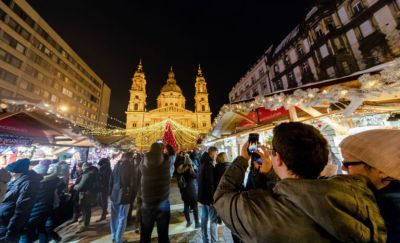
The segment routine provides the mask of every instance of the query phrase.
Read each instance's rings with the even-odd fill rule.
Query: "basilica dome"
[[[182,93],[182,91],[180,87],[176,84],[175,75],[172,69],[172,67],[168,75],[167,83],[162,87],[161,92],[175,92]]]

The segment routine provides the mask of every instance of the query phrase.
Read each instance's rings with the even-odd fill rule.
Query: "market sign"
[[[21,137],[8,135],[4,135],[0,134],[0,145],[4,145],[8,146],[13,145],[22,145],[29,146],[31,145],[33,140],[28,138]]]

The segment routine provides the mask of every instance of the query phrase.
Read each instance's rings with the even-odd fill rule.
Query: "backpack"
[[[178,178],[178,187],[181,189],[183,189],[187,187],[187,183],[185,177],[183,175],[179,175]]]

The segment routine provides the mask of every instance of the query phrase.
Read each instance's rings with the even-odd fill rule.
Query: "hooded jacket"
[[[10,180],[11,179],[11,175],[4,169],[0,169],[0,202],[2,202],[5,194],[7,190],[7,184]]]
[[[198,201],[204,205],[209,205],[213,203],[213,196],[216,188],[214,170],[213,161],[212,159],[206,151],[202,156],[200,162],[201,162],[198,183]]]
[[[147,153],[144,158],[144,162],[140,165],[141,179],[141,194],[142,202],[153,206],[158,204],[163,201],[168,200],[169,196],[170,188],[170,182],[169,159],[167,155],[162,154],[158,155],[160,156],[149,153]]]
[[[101,187],[101,191],[105,193],[108,193],[109,189],[109,183],[112,171],[111,168],[110,161],[106,158],[101,158],[98,163],[100,176]]]
[[[19,235],[24,225],[27,221],[30,215],[31,210],[35,202],[37,191],[39,190],[40,184],[42,177],[33,171],[29,171],[21,175],[19,178],[18,178],[8,184],[8,189],[4,197],[3,201],[0,205],[0,227],[4,227],[7,228],[7,232],[5,236],[5,242],[13,242]],[[4,239],[0,238],[0,243],[2,239]]]
[[[99,188],[98,182],[99,184],[100,182],[98,169],[94,166],[90,165],[89,167],[83,170],[83,173],[81,179],[78,184],[75,185],[74,189],[76,189],[79,193],[79,199],[81,203],[93,203],[96,201],[97,191],[98,193],[97,188]]]
[[[181,197],[184,202],[195,202],[197,203],[198,186],[197,179],[197,173],[193,166],[192,162],[187,163],[185,162],[185,163],[180,165],[177,170],[177,174],[180,176],[183,176],[187,184],[185,188],[180,188]]]
[[[362,176],[338,176],[325,179],[287,179],[276,182],[275,186],[269,190],[253,190],[240,192],[240,190],[248,163],[243,157],[238,157],[228,169],[222,178],[214,197],[216,211],[228,227],[245,242],[316,242],[320,243],[327,242],[386,242],[386,230],[372,191],[368,187],[366,178]]]

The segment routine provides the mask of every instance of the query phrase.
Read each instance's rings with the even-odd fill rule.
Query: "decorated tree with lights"
[[[171,145],[174,149],[175,150],[179,149],[178,148],[178,146],[176,142],[172,128],[172,124],[169,120],[166,124],[166,126],[163,134],[162,137],[164,143],[167,144]]]

